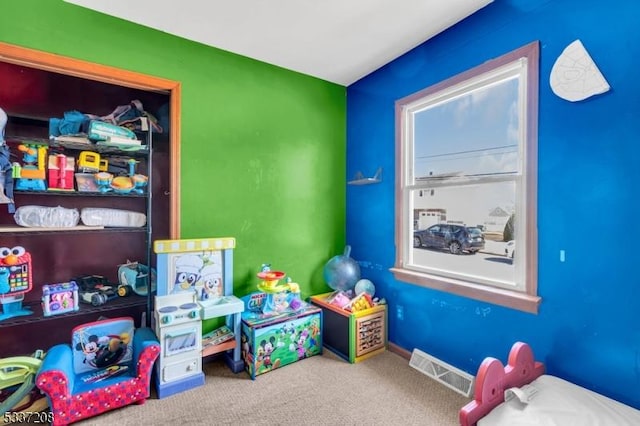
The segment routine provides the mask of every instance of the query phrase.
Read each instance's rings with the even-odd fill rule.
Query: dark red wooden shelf
[[[77,311],[61,314],[49,316],[44,316],[41,305],[34,302],[23,304],[34,312],[32,315],[19,316],[0,321],[0,329],[7,327],[36,323],[42,323],[43,327],[47,321],[58,320],[62,318],[67,318],[102,313],[107,313],[118,309],[142,306],[146,306],[147,300],[147,296],[129,295],[130,296],[114,298],[103,305],[95,306],[85,303],[80,303],[80,309]]]

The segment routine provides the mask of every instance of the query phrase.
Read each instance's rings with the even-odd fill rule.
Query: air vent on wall
[[[410,361],[409,365],[424,374],[443,384],[453,390],[467,397],[472,395],[475,377],[440,360],[418,349],[414,349]]]

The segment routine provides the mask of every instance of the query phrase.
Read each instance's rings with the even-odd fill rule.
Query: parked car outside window
[[[414,231],[414,248],[429,247],[427,248],[447,249],[453,254],[460,254],[464,252],[474,254],[485,248],[485,240],[482,231],[477,227],[468,227],[463,225],[453,224],[437,224],[423,230]]]
[[[505,255],[509,258],[513,259],[514,258],[515,248],[515,241],[513,240],[509,240],[511,241],[508,241],[505,247]]]

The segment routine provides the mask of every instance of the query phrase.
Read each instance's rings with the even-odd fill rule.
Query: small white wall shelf
[[[382,167],[379,167],[373,177],[365,177],[362,172],[358,171],[352,180],[348,181],[348,185],[364,185],[378,183],[382,181],[382,176],[381,178],[382,171]]]

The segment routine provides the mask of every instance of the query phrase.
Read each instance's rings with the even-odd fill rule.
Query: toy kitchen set
[[[235,238],[211,238],[205,239],[159,240],[154,242],[154,250],[157,256],[157,289],[152,325],[161,345],[161,353],[156,364],[156,385],[158,398],[163,398],[204,384],[205,380],[202,368],[202,357],[223,352],[228,366],[235,373],[242,371],[245,367],[240,355],[240,315],[244,309],[244,302],[233,295],[233,250],[235,246]],[[226,316],[224,328],[230,330],[234,337],[203,349],[203,320],[211,319]]]

